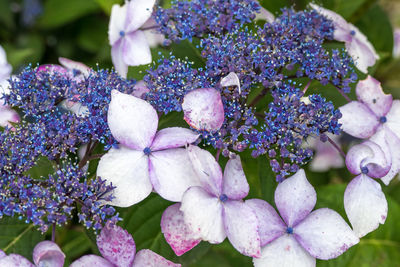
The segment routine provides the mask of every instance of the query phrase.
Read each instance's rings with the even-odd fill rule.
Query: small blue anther
[[[77,69],[72,69],[73,76],[75,77],[81,74],[81,71]]]
[[[385,123],[387,120],[388,119],[384,116],[383,116],[379,118],[379,120],[381,123]]]
[[[223,194],[219,196],[220,201],[224,203],[225,202],[229,199],[228,198],[226,194]]]
[[[292,227],[287,227],[286,232],[286,233],[291,234],[293,234],[293,228]]]
[[[151,149],[148,147],[146,147],[146,149],[145,147],[143,151],[145,155],[149,156],[151,153]]]
[[[123,37],[125,36],[125,33],[122,29],[119,33],[120,36]]]
[[[367,174],[369,171],[367,167],[365,166],[361,168],[361,172],[364,174]]]
[[[353,36],[357,35],[355,34],[357,33],[353,30],[349,32],[351,33],[350,34]]]

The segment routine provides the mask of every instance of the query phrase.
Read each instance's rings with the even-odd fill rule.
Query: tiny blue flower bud
[[[146,149],[145,147],[143,151],[145,155],[149,156],[151,153],[151,149],[148,147],[146,147]]]
[[[219,196],[220,201],[224,203],[225,202],[229,199],[228,198],[226,194],[223,194]]]
[[[293,228],[292,227],[288,227],[286,230],[286,233],[291,234],[293,234]]]

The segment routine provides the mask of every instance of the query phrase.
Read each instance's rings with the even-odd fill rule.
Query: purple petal
[[[64,74],[68,74],[68,70],[63,67],[59,65],[53,64],[42,64],[44,65],[39,65],[36,70],[38,72],[42,72],[55,73]]]
[[[310,167],[311,170],[317,172],[323,172],[327,171],[331,168],[340,168],[344,166],[344,161],[338,150],[333,147],[329,142],[323,142],[318,139],[320,138],[312,138],[311,141],[313,145],[311,147],[315,147],[315,153],[311,162]],[[336,144],[340,143],[339,136],[335,135],[329,134],[328,135]]]
[[[157,47],[159,45],[163,44],[164,40],[165,42],[165,37],[162,33],[161,35],[157,30],[144,30],[144,32],[146,36],[146,38],[150,47],[153,48]],[[154,18],[152,17],[150,17],[142,26],[142,28],[153,28],[158,25],[157,24]]]
[[[170,149],[154,152],[150,156],[150,179],[155,191],[162,197],[168,200],[177,202],[181,201],[183,193],[191,186],[199,186],[201,185],[191,163],[186,149],[182,148],[177,148],[175,149]]]
[[[198,130],[215,131],[220,129],[224,121],[224,109],[220,93],[216,90],[212,88],[200,88],[192,91],[185,95],[182,105],[182,108],[184,112],[184,120],[192,127]]]
[[[161,219],[161,230],[167,242],[171,247],[177,256],[180,256],[187,252],[200,243],[201,239],[196,238],[194,233],[190,229],[184,222],[183,213],[179,210],[181,205],[180,203],[177,203],[168,207],[164,212]]]
[[[330,209],[322,208],[313,212],[298,225],[294,228],[293,233],[296,239],[301,245],[305,249],[314,257],[325,260],[335,258],[342,254],[349,248],[359,242],[359,240],[352,230],[338,213]]]
[[[292,227],[298,224],[302,220],[311,212],[314,207],[316,203],[317,196],[315,190],[312,186],[308,181],[305,174],[304,170],[300,169],[297,173],[280,183],[276,189],[275,194],[275,202],[278,209],[282,217],[288,226]]]
[[[141,27],[151,16],[152,15],[153,7],[155,4],[155,0],[132,0],[126,4],[127,6],[127,17],[125,23],[125,28],[127,32],[131,32],[135,31]]]
[[[342,129],[347,133],[355,137],[364,139],[369,137],[374,134],[376,130],[379,125],[379,121],[375,114],[372,113],[367,106],[359,102],[353,101],[339,108],[342,114],[342,118],[338,121],[342,124]]]
[[[223,187],[222,192],[227,195],[230,199],[239,200],[247,196],[249,191],[249,185],[242,167],[241,161],[239,155],[234,158],[230,159],[227,163],[225,167],[223,181]]]
[[[233,246],[237,250],[244,255],[252,257],[260,257],[261,255],[260,236],[258,230],[259,230],[259,226],[257,218],[252,208],[245,203],[240,201],[228,201],[224,203],[223,213],[223,217],[226,235]]]
[[[101,231],[101,232],[97,237],[97,245],[99,250],[103,257],[113,264],[119,267],[130,267],[135,257],[136,249],[135,243],[131,235],[127,231],[120,227],[116,225],[106,225]]]
[[[195,172],[199,178],[203,188],[210,193],[218,197],[222,192],[222,186],[223,180],[221,167],[212,155],[211,153],[196,146],[190,145],[187,150],[188,150],[188,154],[192,164]]]
[[[69,267],[87,267],[91,266],[104,267],[115,267],[115,265],[114,265],[105,259],[99,256],[95,255],[86,255],[74,261]]]
[[[183,211],[185,224],[189,227],[194,234],[194,238],[201,237],[203,241],[207,241],[213,244],[220,243],[224,240],[226,236],[224,226],[222,215],[222,205],[218,198],[210,195],[202,187],[192,187],[187,190],[183,196],[180,210]]]
[[[136,97],[113,90],[108,112],[108,124],[114,138],[122,144],[130,148],[138,150],[142,150],[150,146],[155,136],[158,124],[158,117],[156,111],[150,104],[143,100]]]
[[[91,69],[87,66],[84,64],[80,62],[74,61],[70,59],[62,57],[59,57],[58,59],[61,65],[70,70],[78,70],[82,74],[85,76],[89,75],[89,73]]]
[[[344,205],[346,213],[356,235],[360,238],[373,231],[379,227],[379,224],[384,224],[387,216],[388,205],[384,194],[379,183],[370,178],[362,174],[352,180],[347,187],[344,196]]]
[[[151,193],[152,187],[149,176],[149,169],[148,157],[143,154],[143,152],[129,149],[125,147],[121,147],[118,149],[110,149],[110,151],[101,158],[97,170],[97,176],[107,180],[107,183],[112,183],[112,185],[116,187],[112,192],[114,198],[110,204],[115,206],[124,207],[128,207],[141,201]]]
[[[261,258],[258,259],[256,258],[253,259],[254,267],[316,267],[316,262],[315,258],[310,255],[307,251],[302,248],[292,235],[284,234],[284,235],[270,243],[262,248],[261,254]]]
[[[43,266],[62,267],[64,264],[65,259],[65,255],[64,254],[60,248],[56,243],[49,241],[42,241],[36,245],[33,251],[33,260],[36,266]]]
[[[166,259],[152,251],[147,249],[141,249],[136,255],[136,257],[133,263],[132,267],[178,267],[182,266],[180,264],[176,264]]]
[[[161,130],[157,132],[151,145],[151,150],[156,151],[165,149],[176,148],[181,147],[194,142],[198,139],[199,135],[191,130],[186,128],[176,127],[170,127]]]
[[[238,88],[239,94],[241,93],[240,82],[240,81],[236,73],[234,72],[230,72],[228,75],[221,79],[220,83],[222,87],[236,86]]]
[[[256,14],[256,16],[255,20],[264,20],[268,22],[268,23],[272,23],[276,20],[275,19],[274,15],[263,7],[261,6],[259,13]]]
[[[400,115],[400,100],[394,100],[392,103],[392,104],[391,108],[386,116],[387,122],[386,121],[386,125],[399,139],[400,137],[400,119],[399,121]]]
[[[124,40],[119,40],[114,44],[112,45],[111,52],[111,56],[113,64],[115,68],[115,69],[121,77],[125,78],[127,77],[128,69],[128,65],[125,63],[124,58],[123,50]]]
[[[396,58],[400,57],[400,29],[398,28],[397,27],[394,31],[394,40],[393,53],[393,57]]]
[[[287,227],[286,226],[273,207],[265,201],[260,199],[251,199],[244,201],[248,206],[253,209],[259,223],[259,230],[261,241],[261,245],[263,246],[267,244],[281,236],[285,233]]]
[[[150,64],[152,60],[150,48],[145,35],[142,31],[136,31],[125,35],[123,45],[122,47],[123,51],[123,59],[126,64],[130,66],[134,66]]]
[[[0,258],[0,266],[3,267],[35,267],[31,262],[24,257],[20,255],[14,254],[10,254],[10,255]]]
[[[121,36],[120,32],[126,30],[124,29],[127,13],[127,5],[119,6],[121,5],[115,4],[112,7],[109,25],[108,34],[109,38],[109,42],[111,46],[114,46],[117,41],[121,38]]]
[[[149,91],[149,90],[146,84],[142,79],[135,84],[135,90],[132,94],[137,97],[140,98]]]
[[[369,75],[365,80],[359,81],[356,88],[356,92],[358,100],[368,106],[368,107],[378,118],[386,115],[389,111],[392,105],[392,96],[384,93],[381,86],[381,83]]]

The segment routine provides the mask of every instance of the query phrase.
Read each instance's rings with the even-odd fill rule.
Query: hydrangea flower
[[[193,234],[193,239],[200,238],[213,244],[220,243],[227,237],[231,243],[238,251],[247,256],[260,257],[260,241],[258,221],[256,215],[250,207],[241,200],[248,195],[249,189],[249,185],[244,174],[239,156],[228,161],[223,175],[218,163],[212,155],[207,151],[191,145],[188,149],[190,157],[196,172],[199,177],[202,184],[201,186],[190,187],[183,195],[180,209],[184,216],[184,222]]]
[[[109,225],[103,228],[99,236],[97,236],[97,245],[102,257],[95,255],[86,255],[78,259],[71,264],[70,267],[86,267],[90,266],[109,267],[177,267],[182,265],[176,264],[168,260],[148,249],[142,249],[136,253],[136,245],[131,235],[127,231],[116,225]]]
[[[330,10],[321,7],[315,4],[311,3],[310,6],[318,12],[323,15],[332,20],[334,24],[335,28],[334,35],[334,39],[341,42],[345,42],[346,49],[349,54],[353,59],[355,65],[361,72],[366,73],[368,72],[367,68],[374,65],[376,61],[379,57],[371,43],[368,40],[365,35],[360,32],[359,29],[352,24],[347,22],[345,19],[338,14]]]
[[[393,100],[391,95],[385,95],[379,81],[370,76],[364,80],[358,82],[356,89],[358,101],[353,101],[341,107],[342,118],[338,121],[342,124],[343,131],[357,138],[369,138],[380,146],[385,152],[387,156],[391,155],[392,159],[392,167],[385,177],[382,177],[382,181],[387,185],[400,169],[400,140],[400,100]]]
[[[357,175],[347,186],[344,196],[344,205],[346,213],[353,227],[353,230],[359,238],[378,228],[379,224],[384,224],[387,215],[388,205],[384,194],[379,183],[372,178],[380,178],[386,175],[389,171],[391,167],[391,157],[387,159],[383,150],[375,143],[371,141],[367,141],[352,147],[348,152],[346,158],[346,164],[348,169],[352,174]]]
[[[51,241],[42,241],[35,246],[33,253],[33,260],[34,264],[33,264],[23,256],[16,254],[11,254],[7,256],[1,249],[0,252],[0,266],[9,267],[36,267],[34,266],[41,267],[45,266],[58,267],[63,267],[64,265],[65,256],[57,244]]]
[[[319,139],[321,138],[316,138],[310,137],[307,141],[306,147],[315,149],[315,154],[314,152],[313,158],[310,164],[310,170],[318,172],[323,172],[327,171],[332,168],[340,168],[344,166],[344,161],[342,157],[338,151],[333,145],[328,142],[324,142]],[[337,144],[339,143],[339,135],[334,135],[327,133],[326,135],[334,142]]]
[[[111,54],[113,63],[118,73],[123,77],[127,77],[128,66],[134,66],[151,63],[151,55],[150,48],[145,35],[143,31],[139,30],[151,16],[155,0],[132,0],[127,2],[122,6],[115,4],[112,8],[108,32],[110,45],[112,46]]]
[[[197,178],[192,169],[186,150],[180,147],[193,142],[198,138],[197,134],[188,129],[176,127],[166,128],[157,132],[158,118],[156,111],[149,103],[136,97],[113,90],[108,112],[108,124],[113,136],[119,143],[119,147],[110,149],[108,153],[101,158],[97,170],[97,175],[103,178],[116,187],[113,193],[115,198],[110,202],[115,206],[127,207],[139,202],[148,196],[153,189],[164,198],[173,201],[180,201],[183,194],[188,187],[198,184]]]
[[[260,226],[259,230],[261,238],[262,251],[259,259],[253,259],[254,266],[259,266],[266,267],[271,266],[290,267],[294,266],[298,267],[315,266],[316,262],[316,258],[326,260],[337,257],[343,253],[349,248],[360,241],[357,237],[339,214],[331,209],[323,208],[311,212],[316,204],[317,197],[316,192],[312,186],[307,180],[304,170],[300,169],[296,174],[288,178],[279,184],[275,192],[275,203],[281,216],[279,216],[272,206],[265,201],[257,199],[246,200],[245,203],[251,207],[255,212],[258,218]]]

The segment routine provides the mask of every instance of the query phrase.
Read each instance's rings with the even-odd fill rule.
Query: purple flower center
[[[351,33],[350,34],[353,36],[357,35],[355,34],[357,33],[353,30],[349,32]]]
[[[120,36],[123,37],[125,36],[125,33],[122,29],[119,33]]]
[[[292,227],[287,227],[286,232],[286,233],[291,234],[293,234],[293,228]]]
[[[367,167],[365,166],[361,168],[361,172],[364,174],[367,174],[369,171]]]
[[[387,120],[388,119],[384,116],[383,116],[379,118],[379,120],[381,123],[385,123]]]
[[[143,151],[145,155],[149,156],[151,153],[152,152],[150,148],[148,147],[146,147],[146,149],[145,147]]]
[[[228,198],[226,194],[223,194],[219,196],[219,200],[224,203],[225,202],[229,199]]]

